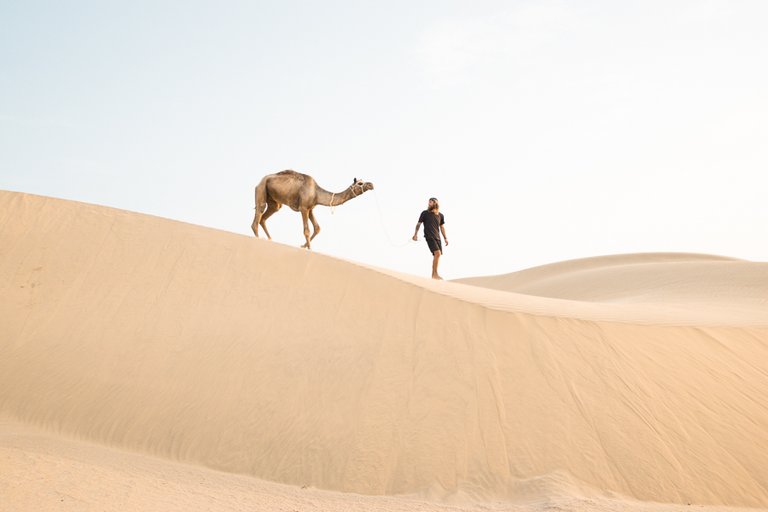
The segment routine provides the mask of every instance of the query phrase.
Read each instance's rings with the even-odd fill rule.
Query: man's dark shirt
[[[419,217],[419,222],[423,223],[424,231],[424,237],[433,239],[440,240],[439,227],[444,224],[444,216],[441,212],[437,215],[428,210],[424,210]]]

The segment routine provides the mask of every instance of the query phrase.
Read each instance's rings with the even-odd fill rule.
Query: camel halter
[[[362,182],[356,182],[349,186],[347,190],[350,190],[353,194],[354,198],[364,193],[363,184]],[[333,203],[335,196],[335,192],[334,192],[331,199],[330,203],[331,213],[334,214],[335,210]],[[355,185],[360,187],[360,192],[356,194],[354,189]]]
[[[349,188],[355,197],[359,195],[361,195],[365,192],[364,187],[364,182],[360,181],[362,182],[356,182],[352,184]],[[360,192],[358,193],[355,192],[355,186],[361,187],[360,188]]]

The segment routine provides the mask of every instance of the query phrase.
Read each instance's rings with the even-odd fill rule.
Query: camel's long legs
[[[301,213],[303,224],[303,231],[306,242],[302,247],[310,249],[310,233],[308,225],[308,221],[309,215],[310,210],[306,209],[301,209]]]
[[[259,225],[261,221],[262,215],[262,213],[257,209],[255,213],[254,219],[251,226],[254,233],[257,238],[259,237],[258,228]]]
[[[314,216],[313,210],[309,210],[309,219],[311,222],[313,226],[313,233],[310,239],[310,241],[314,239],[320,231],[320,227]]]
[[[281,205],[276,202],[269,197],[267,200],[267,209],[261,217],[260,224],[268,238],[271,239],[271,237],[267,229],[266,224],[267,219],[281,208]]]

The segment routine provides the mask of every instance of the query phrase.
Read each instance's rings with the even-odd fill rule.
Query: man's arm
[[[447,237],[445,228],[443,223],[443,225],[440,226],[440,229],[442,233],[443,238],[445,241],[446,247],[449,243]]]
[[[422,223],[423,222],[419,221],[416,226],[414,234],[412,238],[415,241],[419,240],[418,239],[418,232],[420,227]]]

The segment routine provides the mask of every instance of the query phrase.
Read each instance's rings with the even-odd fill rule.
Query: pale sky
[[[439,197],[450,242],[440,265],[446,279],[508,272],[574,258],[634,252],[699,252],[767,262],[768,190],[768,1],[749,1],[245,1],[137,1],[129,2],[4,0],[0,10],[0,188],[83,201],[160,216],[252,236],[253,188],[264,175],[288,168],[312,175],[323,188],[340,193],[355,177],[374,182],[376,189],[334,210],[318,206],[316,215],[324,231],[313,242],[313,250],[367,264],[428,277],[431,257],[424,241],[409,241],[419,215],[431,195]],[[285,207],[268,221],[274,241],[299,247],[303,241],[300,215]]]

